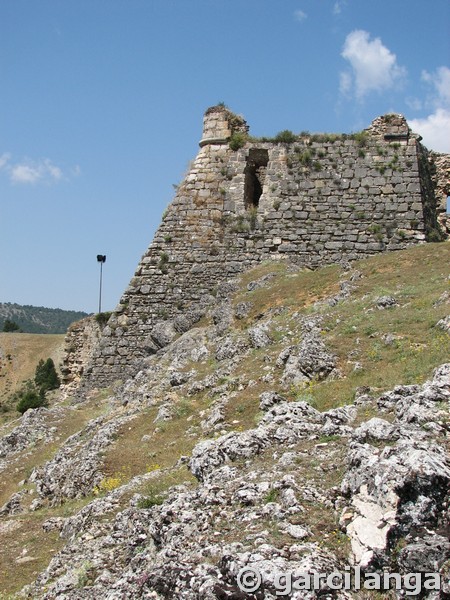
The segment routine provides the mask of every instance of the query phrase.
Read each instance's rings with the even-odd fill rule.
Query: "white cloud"
[[[45,159],[38,162],[29,160],[13,165],[9,167],[10,178],[13,183],[34,184],[40,182],[44,182],[49,183],[59,181],[64,177],[61,169],[55,165],[48,159]]]
[[[440,66],[433,74],[426,71],[422,71],[422,80],[431,86],[431,91],[426,100],[426,106],[434,112],[425,117],[414,119],[407,119],[411,128],[422,136],[424,144],[431,149],[440,152],[450,152],[450,69],[444,66]]]
[[[307,18],[307,14],[304,11],[300,10],[296,10],[294,13],[295,19],[300,22],[302,22]]]
[[[449,153],[450,151],[450,110],[442,108],[438,108],[435,112],[424,118],[414,119],[408,119],[408,123],[412,130],[422,136],[424,145],[435,151]]]
[[[349,71],[345,71],[340,73],[340,93],[346,96],[349,95],[351,90],[352,84],[352,78],[351,73],[347,72]]]
[[[353,87],[357,98],[361,100],[370,92],[378,92],[394,88],[401,83],[406,74],[405,68],[398,65],[396,55],[383,45],[380,38],[370,39],[370,34],[363,30],[356,30],[348,34],[341,55],[350,63],[351,71],[344,76],[348,94]],[[349,85],[349,77],[351,77],[351,85]]]
[[[36,183],[41,177],[39,170],[35,168],[28,165],[23,164],[19,164],[12,167],[10,171],[11,180],[15,183]]]
[[[422,71],[422,80],[431,85],[434,89],[434,96],[433,101],[438,107],[444,105],[450,108],[450,69],[445,66],[442,66],[437,69],[435,73],[430,73],[426,71]]]

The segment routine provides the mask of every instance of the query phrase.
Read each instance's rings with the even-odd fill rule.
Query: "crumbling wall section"
[[[430,171],[435,190],[437,213],[438,221],[442,230],[447,236],[450,235],[450,215],[447,211],[447,199],[450,195],[450,155],[434,152],[430,152],[428,156],[430,167]]]
[[[88,364],[90,363],[98,348],[102,332],[102,326],[98,319],[94,316],[90,316],[72,324],[69,328],[65,337],[64,356],[61,369],[62,381],[66,395],[68,395],[77,388]]]

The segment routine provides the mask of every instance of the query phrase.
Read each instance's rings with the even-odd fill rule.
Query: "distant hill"
[[[7,319],[16,323],[23,332],[30,333],[60,334],[66,332],[70,324],[87,316],[88,313],[80,311],[71,311],[42,307],[38,307],[27,305],[21,305],[14,303],[0,303],[0,331],[3,330],[4,323]]]

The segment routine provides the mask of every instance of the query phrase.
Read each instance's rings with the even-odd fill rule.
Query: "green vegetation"
[[[298,136],[295,135],[292,131],[288,130],[283,130],[276,135],[274,139],[275,143],[292,143],[298,140]]]
[[[448,305],[438,301],[448,287],[446,266],[450,259],[450,244],[429,244],[398,252],[378,255],[352,264],[363,276],[354,280],[351,295],[332,305],[325,301],[339,292],[341,281],[350,277],[337,264],[315,270],[287,268],[284,262],[270,261],[240,275],[240,289],[232,303],[252,302],[248,314],[234,324],[238,334],[270,314],[270,345],[245,354],[230,374],[222,372],[215,382],[217,389],[203,389],[186,397],[172,392],[172,418],[166,421],[157,418],[161,403],[148,407],[117,429],[117,440],[101,456],[102,479],[92,494],[106,494],[138,475],[142,476],[135,489],[124,492],[113,511],[124,509],[133,493],[139,492],[138,508],[147,509],[160,505],[174,485],[191,487],[199,485],[186,466],[186,459],[200,439],[213,438],[217,432],[205,430],[202,423],[206,411],[220,394],[219,386],[226,385],[230,398],[224,409],[224,425],[228,430],[241,431],[254,427],[261,415],[259,396],[269,386],[292,402],[305,401],[320,410],[353,402],[357,387],[368,386],[373,397],[399,384],[420,383],[429,378],[436,366],[449,359],[450,336],[435,326],[437,321],[448,314]],[[58,531],[45,531],[41,525],[50,517],[73,515],[91,497],[68,502],[63,507],[51,506],[19,515],[17,529],[2,533],[3,551],[0,555],[0,569],[5,574],[2,592],[13,593],[35,578],[34,571],[44,568],[63,543]],[[283,388],[279,381],[283,370],[275,369],[273,382],[267,383],[258,377],[268,365],[274,365],[285,346],[299,344],[302,339],[301,320],[306,315],[322,315],[321,325],[324,344],[335,356],[341,377]],[[115,413],[103,391],[103,405],[98,398],[85,401],[82,408],[60,406],[67,414],[50,423],[58,430],[54,441],[47,445],[39,441],[3,474],[0,503],[5,502],[34,468],[53,456],[64,440],[108,407],[107,417]],[[314,439],[301,440],[293,451],[298,451],[293,467],[295,477],[313,484],[327,498],[339,484],[345,467],[346,438],[322,434]],[[349,552],[349,540],[337,527],[335,510],[317,501],[304,498],[301,512],[288,516],[292,525],[307,525],[320,546],[345,560]],[[266,471],[279,462],[271,447],[251,461],[234,461],[242,474],[254,472],[262,462]],[[243,540],[249,532],[241,523],[223,523],[218,512],[216,525],[226,543]],[[213,374],[221,366],[212,353],[208,360],[185,365],[188,372],[195,366],[198,381]],[[268,543],[281,545],[289,542],[276,520],[257,523],[268,531]],[[80,586],[88,585],[95,573],[88,562],[81,564],[77,575]],[[392,294],[400,306],[385,310],[374,309],[377,297]],[[280,502],[278,487],[270,482],[261,496],[262,503]],[[368,402],[358,408],[358,420],[378,415],[376,404]],[[19,570],[15,561],[23,546],[26,539],[29,555],[37,557],[35,562],[22,564]],[[328,444],[333,452],[333,469],[329,468],[328,458],[322,459],[319,444]],[[266,286],[249,291],[247,284],[269,274]],[[374,235],[383,233],[385,226],[369,219],[367,225]],[[35,370],[38,381],[46,382],[44,358]],[[247,213],[241,221],[251,227]],[[33,496],[26,494],[24,502],[31,502]],[[201,326],[211,323],[206,316]],[[354,369],[356,361],[362,368]],[[252,380],[252,385],[242,385]]]
[[[96,314],[95,317],[96,322],[101,326],[105,326],[112,314],[112,312],[102,312]]]
[[[267,503],[276,502],[279,497],[279,490],[274,488],[272,488],[266,495],[264,499],[264,502]]]
[[[40,396],[45,396],[45,392],[56,389],[60,386],[60,380],[55,368],[54,361],[49,357],[45,362],[41,358],[36,368],[34,382]]]
[[[251,207],[247,212],[247,216],[249,224],[251,230],[253,230],[256,228],[257,220],[257,208],[255,207]]]
[[[161,272],[165,274],[169,272],[168,271],[169,256],[167,252],[161,252],[160,255],[160,259],[158,264],[158,268],[162,271]]]
[[[3,327],[3,332],[15,332],[20,331],[20,329],[19,325],[15,322],[8,319],[7,318],[4,322]]]
[[[369,136],[368,132],[363,130],[364,131],[357,132],[353,134],[351,134],[350,138],[356,141],[359,147],[363,147],[367,145],[367,143]]]
[[[230,138],[229,142],[229,146],[232,150],[236,151],[243,147],[246,143],[248,140],[248,136],[242,132],[234,132]]]
[[[138,502],[138,508],[145,509],[151,508],[156,505],[161,505],[164,501],[163,497],[151,490],[149,490],[148,495],[141,498]]]
[[[79,311],[71,311],[26,305],[21,305],[13,303],[0,303],[0,330],[12,332],[21,330],[26,333],[43,333],[50,334],[65,333],[70,325],[75,322],[89,315],[87,313]],[[11,329],[11,326],[18,328]]]
[[[48,402],[46,396],[47,392],[56,389],[60,386],[60,380],[55,368],[53,360],[49,357],[45,362],[42,358],[36,367],[34,381],[27,380],[24,385],[14,396],[15,401],[17,401],[16,410],[23,414],[29,409],[37,408],[43,406],[47,406]]]
[[[313,156],[313,152],[309,149],[307,149],[300,153],[297,153],[296,156],[297,160],[303,165],[305,166],[309,166],[311,164]]]
[[[42,396],[32,389],[23,393],[17,405],[17,411],[23,414],[29,409],[37,408],[48,405],[45,396]]]

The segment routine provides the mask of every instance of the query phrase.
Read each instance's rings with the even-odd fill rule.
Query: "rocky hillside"
[[[260,599],[365,598],[397,597],[389,592],[338,590],[325,577],[317,590],[288,590],[282,574],[350,572],[358,566],[364,582],[383,570],[403,574],[441,572],[442,591],[422,588],[422,597],[448,598],[450,561],[448,485],[450,481],[448,442],[450,387],[450,244],[430,244],[353,263],[310,271],[273,260],[217,287],[216,293],[174,320],[162,320],[154,330],[152,343],[159,351],[142,361],[138,376],[109,388],[85,391],[72,398],[63,395],[48,408],[28,411],[21,419],[2,428],[0,442],[0,557],[1,597],[50,598]],[[262,579],[252,586],[244,569],[255,569]],[[401,579],[407,594],[413,587],[408,579]]]
[[[21,305],[14,303],[0,303],[0,331],[2,331],[6,320],[12,321],[18,325],[23,332],[43,334],[61,334],[65,333],[70,324],[87,316],[87,313],[79,311],[70,311],[59,309]]]

